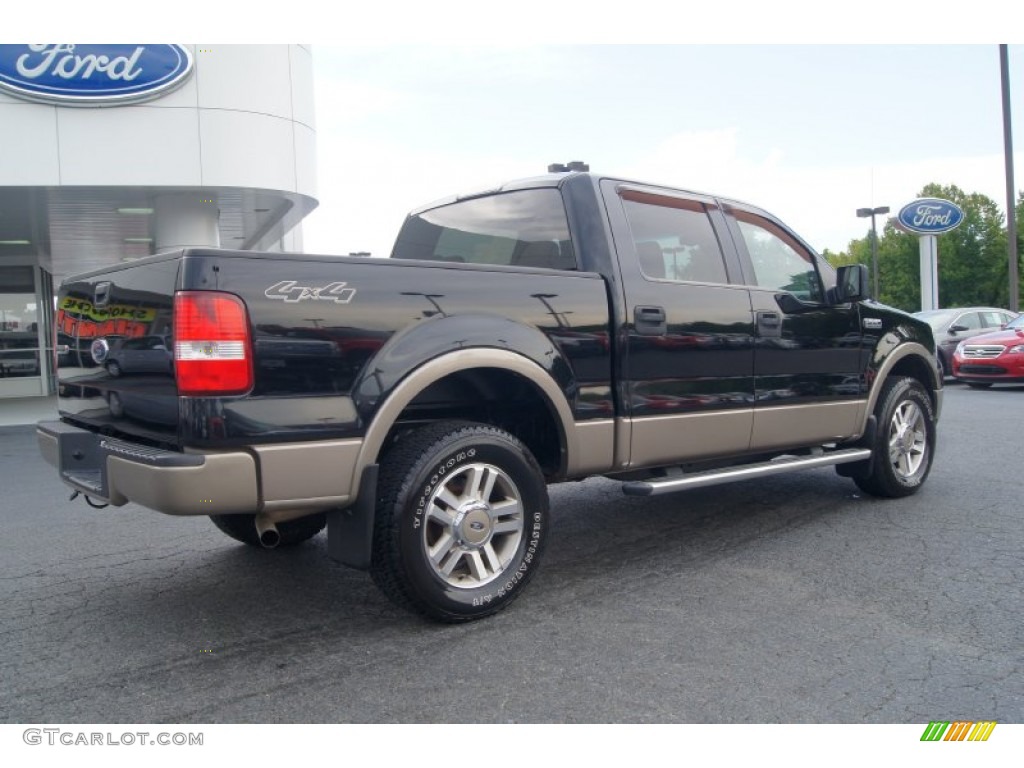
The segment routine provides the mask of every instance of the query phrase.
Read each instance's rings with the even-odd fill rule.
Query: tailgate
[[[173,304],[181,259],[180,252],[70,279],[60,287],[55,325],[59,408],[63,416],[91,430],[141,439],[146,442],[176,446],[178,442],[178,403],[173,362]]]

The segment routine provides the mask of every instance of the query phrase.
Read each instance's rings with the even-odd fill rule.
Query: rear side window
[[[1001,312],[991,311],[986,311],[981,313],[986,327],[991,327],[998,328],[1007,323],[1012,317]]]
[[[621,192],[624,209],[634,242],[641,271],[648,279],[718,283],[728,282],[723,256],[705,205],[696,201],[629,190]]]
[[[577,269],[561,195],[556,189],[538,189],[506,193],[462,201],[423,212],[407,219],[396,241],[392,258],[564,269]]]

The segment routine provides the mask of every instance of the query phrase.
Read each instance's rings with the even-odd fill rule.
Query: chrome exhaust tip
[[[263,514],[257,514],[255,517],[255,526],[260,544],[265,548],[272,549],[279,545],[281,538],[275,523]]]

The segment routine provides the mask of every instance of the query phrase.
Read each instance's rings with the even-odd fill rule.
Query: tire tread
[[[936,447],[936,437],[934,411],[930,398],[918,380],[911,377],[891,377],[884,382],[877,401],[875,411],[878,422],[878,427],[874,443],[871,447],[874,454],[870,473],[853,475],[853,479],[858,487],[865,492],[878,497],[897,498],[908,496],[918,491],[925,481],[930,471]],[[889,433],[891,416],[897,404],[906,397],[912,397],[922,409],[927,423],[926,428],[928,444],[927,464],[919,481],[912,485],[902,482],[893,472],[889,457]]]
[[[431,619],[451,623],[463,623],[494,614],[506,607],[512,600],[496,601],[496,605],[468,614],[454,613],[429,604],[414,593],[410,587],[411,577],[401,551],[401,528],[406,501],[419,485],[416,480],[423,463],[429,462],[446,445],[463,438],[484,437],[507,442],[509,448],[520,452],[541,479],[542,473],[533,456],[514,436],[494,426],[472,422],[443,421],[420,428],[400,439],[385,454],[380,463],[377,510],[374,528],[370,574],[377,587],[397,606]],[[535,569],[531,569],[518,588],[523,588]]]

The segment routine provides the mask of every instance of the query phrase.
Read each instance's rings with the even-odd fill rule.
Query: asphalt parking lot
[[[627,498],[612,481],[597,479],[552,488],[553,527],[543,565],[525,595],[503,614],[468,626],[429,624],[390,606],[365,575],[327,560],[324,536],[292,550],[257,551],[231,541],[204,518],[175,519],[130,506],[99,511],[67,500],[68,492],[38,455],[31,427],[0,427],[0,637],[0,721],[7,723],[426,722],[925,723],[934,720],[1024,721],[1024,598],[1024,542],[1019,465],[1024,386],[975,391],[951,384],[947,389],[936,462],[926,488],[909,499],[882,501],[866,497],[830,468],[652,499]]]

